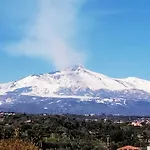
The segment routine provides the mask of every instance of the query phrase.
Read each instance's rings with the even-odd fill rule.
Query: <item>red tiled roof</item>
[[[135,149],[140,150],[140,148],[132,146],[125,146],[120,148],[117,150],[122,149]]]

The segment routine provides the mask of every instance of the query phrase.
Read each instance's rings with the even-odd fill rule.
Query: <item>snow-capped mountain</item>
[[[0,84],[0,100],[1,108],[9,108],[14,109],[19,111],[23,111],[27,112],[29,110],[21,108],[28,104],[28,109],[31,106],[41,107],[34,112],[43,112],[43,111],[59,113],[59,112],[66,113],[100,113],[104,112],[113,113],[127,113],[132,111],[133,107],[139,107],[139,102],[141,106],[144,104],[144,112],[142,113],[150,113],[147,111],[150,107],[150,81],[145,80],[134,77],[131,77],[123,79],[112,78],[104,75],[90,71],[81,66],[74,66],[61,71],[46,74],[36,75],[29,76],[20,80],[13,82],[2,84]],[[140,108],[141,111],[143,108]]]

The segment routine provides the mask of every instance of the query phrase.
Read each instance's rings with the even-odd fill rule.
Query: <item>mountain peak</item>
[[[64,70],[69,71],[73,71],[84,70],[85,69],[83,65],[74,65],[70,67],[69,67],[66,69]]]

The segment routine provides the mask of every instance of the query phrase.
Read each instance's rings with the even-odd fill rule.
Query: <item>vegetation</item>
[[[135,127],[131,125],[128,117],[121,117],[124,121],[121,123],[115,123],[116,119],[120,121],[120,117],[116,118],[112,117],[105,119],[102,117],[97,116],[97,117],[86,116],[66,115],[36,115],[18,114],[13,115],[6,115],[1,118],[3,118],[0,123],[0,150],[35,150],[39,149],[46,150],[64,150],[62,149],[69,150],[103,150],[110,149],[115,150],[119,147],[126,145],[131,145],[141,147],[147,146],[150,138],[150,126],[144,122],[142,127]]]
[[[0,150],[37,150],[39,149],[32,144],[27,142],[24,142],[20,140],[11,139],[9,140],[0,140]]]

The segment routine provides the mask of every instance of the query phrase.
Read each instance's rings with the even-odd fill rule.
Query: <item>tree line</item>
[[[10,140],[14,140],[18,141],[19,140],[23,141],[27,143],[31,143],[39,149],[46,150],[94,150],[115,150],[120,147],[127,145],[130,145],[140,147],[145,147],[148,145],[150,137],[150,125],[143,123],[143,127],[135,127],[131,125],[127,118],[124,119],[128,121],[121,123],[115,123],[113,117],[108,119],[100,118],[96,118],[91,116],[89,117],[74,115],[46,115],[40,114],[36,115],[28,114],[17,114],[10,116],[4,116],[0,123],[0,137],[1,141]],[[120,115],[119,118],[120,120]]]

